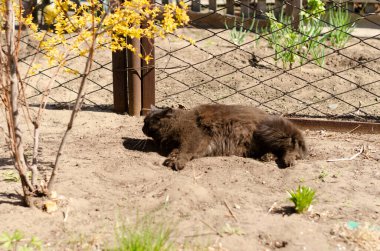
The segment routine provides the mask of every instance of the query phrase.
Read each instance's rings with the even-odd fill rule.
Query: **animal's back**
[[[207,156],[230,155],[245,156],[250,155],[252,137],[258,123],[268,116],[266,113],[256,108],[238,105],[229,105],[214,104],[210,105],[203,105],[193,108],[197,117],[197,124],[211,139],[207,151]]]

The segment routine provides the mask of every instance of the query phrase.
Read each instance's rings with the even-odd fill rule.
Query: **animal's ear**
[[[150,109],[153,113],[153,111],[161,111],[163,110],[159,108],[152,104],[151,105]]]
[[[168,117],[172,116],[174,112],[173,108],[168,108],[164,109],[161,109],[165,111],[165,116],[169,116]]]

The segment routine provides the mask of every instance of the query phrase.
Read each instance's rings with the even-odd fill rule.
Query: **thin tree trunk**
[[[19,173],[22,184],[24,195],[25,202],[29,205],[29,201],[28,197],[33,190],[32,186],[26,175],[27,170],[27,166],[25,162],[23,145],[22,136],[22,132],[20,128],[19,121],[19,117],[18,100],[19,94],[18,81],[16,69],[17,60],[15,56],[15,25],[13,5],[11,0],[7,0],[6,3],[7,10],[6,33],[6,44],[8,49],[7,54],[9,77],[11,89],[10,96],[11,107],[10,107],[12,126],[10,129],[10,135],[12,139],[12,144],[14,144],[13,151],[14,156],[15,160],[15,166]]]

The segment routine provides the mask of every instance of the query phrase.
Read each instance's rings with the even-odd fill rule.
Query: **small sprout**
[[[315,190],[309,187],[303,186],[299,186],[297,190],[295,191],[293,190],[287,191],[289,195],[289,200],[293,202],[295,205],[295,211],[298,213],[302,213],[308,210],[315,197]]]
[[[327,171],[323,170],[322,170],[319,175],[318,178],[319,179],[323,182],[325,182],[325,178],[329,175]]]
[[[223,228],[223,232],[229,235],[242,235],[246,234],[239,228],[237,227],[233,227],[229,224],[227,222]]]
[[[351,22],[351,17],[347,7],[338,6],[334,9],[330,10],[328,15],[329,21],[330,31],[328,34],[331,45],[337,48],[343,48],[348,41],[352,35],[351,34],[356,26],[356,22]]]
[[[241,20],[241,24],[239,26],[239,30],[237,26],[236,18],[235,18],[233,27],[231,30],[228,26],[226,22],[225,25],[226,29],[230,29],[230,41],[234,43],[235,45],[239,46],[243,44],[245,40],[245,38],[248,32],[252,30],[254,24],[254,20],[253,19],[250,26],[247,30],[243,28],[244,24],[244,15],[243,15]]]
[[[17,172],[16,172],[12,170],[8,170],[10,171],[6,171],[1,175],[3,176],[3,180],[7,182],[17,182],[21,179],[20,178]]]
[[[41,250],[42,248],[42,242],[37,238],[33,236],[31,238],[29,241],[24,238],[24,234],[19,230],[15,230],[12,234],[10,234],[6,232],[1,233],[0,236],[0,249],[9,251],[7,250],[30,251]]]

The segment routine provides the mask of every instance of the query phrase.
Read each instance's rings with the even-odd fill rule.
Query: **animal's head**
[[[144,120],[144,124],[142,130],[145,135],[149,137],[151,137],[155,140],[161,140],[162,138],[162,134],[163,130],[167,127],[167,120],[171,118],[173,114],[173,110],[174,109],[165,107],[166,108],[159,108],[153,105],[151,105],[151,109],[150,111],[146,116]]]
[[[293,123],[286,119],[282,119],[281,123],[280,128],[282,128],[286,134],[286,136],[283,140],[282,151],[282,157],[277,160],[277,164],[278,164],[280,168],[283,168],[291,166],[295,164],[295,160],[305,158],[307,154],[307,149],[303,134]]]
[[[289,141],[287,149],[287,154],[291,156],[288,157],[295,159],[302,159],[306,157],[307,153],[307,149],[304,137],[301,131],[297,128],[291,123],[288,125],[291,126],[291,131],[289,139]]]
[[[277,164],[282,168],[294,165],[296,159],[302,159],[306,157],[307,153],[307,149],[305,141],[302,133],[293,123],[286,119],[281,117],[273,116],[261,122],[258,126],[255,132],[254,136],[259,146],[264,147],[266,151],[274,153],[278,157]]]

